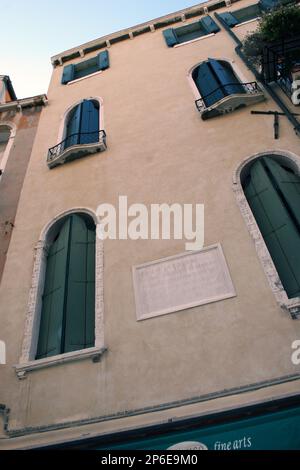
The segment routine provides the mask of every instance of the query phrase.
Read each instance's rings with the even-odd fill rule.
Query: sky
[[[202,0],[13,0],[0,0],[0,75],[9,75],[18,98],[29,97],[47,92],[52,70],[50,57],[60,52],[105,35],[155,18],[202,2]]]

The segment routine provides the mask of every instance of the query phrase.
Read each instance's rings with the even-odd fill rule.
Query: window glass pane
[[[176,28],[176,33],[178,40],[179,43],[181,43],[189,41],[205,35],[207,34],[201,26],[199,22],[196,22],[179,28]]]
[[[75,68],[74,79],[78,79],[96,72],[99,70],[97,61],[97,57],[95,57],[88,60],[82,62],[75,65]]]

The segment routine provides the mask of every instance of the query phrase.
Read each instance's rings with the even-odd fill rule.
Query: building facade
[[[6,364],[1,365],[0,416],[2,423],[1,448],[38,448],[50,446],[109,448],[166,448],[187,441],[194,441],[199,448],[299,448],[300,365],[297,360],[297,343],[300,339],[299,206],[300,143],[294,106],[276,85],[261,82],[239,52],[239,41],[256,28],[258,16],[265,6],[249,0],[218,2],[210,1],[87,43],[52,57],[53,69],[48,95],[49,104],[42,109],[18,206],[0,289],[0,338],[6,344]],[[103,239],[97,209],[103,203],[118,207],[121,196],[126,196],[128,205],[139,203],[150,209],[150,204],[204,204],[204,249],[186,252],[184,239]],[[252,110],[283,112],[284,105],[289,109],[280,120],[280,139],[274,139],[272,116],[251,114]],[[281,430],[273,440],[266,441],[265,415],[269,428]],[[294,433],[289,442],[285,429],[293,429]],[[283,427],[271,425],[278,420]]]
[[[0,198],[1,202],[0,217],[0,279],[1,279],[13,227],[20,194],[29,160],[36,131],[41,110],[47,101],[47,97],[43,95],[18,100],[16,96],[11,82],[8,76],[0,76]]]

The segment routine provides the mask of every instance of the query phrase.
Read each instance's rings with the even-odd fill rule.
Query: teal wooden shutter
[[[232,13],[228,12],[223,12],[225,13],[220,13],[219,16],[227,25],[231,28],[238,24],[239,22],[234,16]]]
[[[217,81],[207,63],[205,62],[197,67],[193,73],[193,77],[199,91],[206,105],[206,106],[210,106],[224,97],[224,92],[220,89],[220,85]]]
[[[108,68],[109,68],[109,53],[106,49],[105,51],[100,52],[97,57],[98,65],[99,70],[104,70]]]
[[[289,212],[297,225],[299,230],[300,224],[300,177],[295,174],[290,170],[284,167],[280,164],[274,160],[270,158],[264,158],[264,161],[269,172],[274,181],[274,183],[278,188]]]
[[[51,246],[48,254],[42,306],[38,345],[36,358],[38,359],[59,354],[61,353],[62,330],[64,306],[66,287],[66,277],[68,253],[68,248],[70,232],[70,220],[68,219],[64,224],[57,239]]]
[[[228,66],[214,59],[209,59],[209,63],[212,69],[217,77],[219,82],[222,86],[225,94],[227,95],[241,93],[245,93],[245,90],[236,77],[229,63]]]
[[[82,107],[82,103],[81,103],[75,107],[71,112],[69,115],[67,125],[66,131],[66,135],[64,147],[66,148],[79,143],[80,141],[81,119]]]
[[[164,38],[168,47],[172,47],[177,44],[178,44],[178,41],[175,30],[172,28],[170,28],[163,31]]]
[[[80,143],[85,144],[96,142],[99,140],[99,104],[91,100],[84,100],[82,104],[81,118],[80,129]]]
[[[72,221],[69,261],[69,266],[67,288],[66,317],[65,328],[65,340],[64,351],[67,352],[94,346],[95,312],[95,228],[88,228],[83,218],[77,215],[72,215]]]
[[[244,188],[245,194],[254,216],[256,220],[287,294],[290,299],[300,295],[300,234],[286,206],[281,194],[277,191],[269,169],[270,160],[263,158],[255,162],[250,169],[250,176]],[[297,195],[298,204],[300,204],[300,199]],[[273,167],[273,161],[270,166]]]
[[[61,82],[62,84],[66,84],[74,79],[75,66],[73,64],[69,64],[71,65],[68,65],[63,68],[63,72]]]
[[[219,27],[213,19],[208,15],[208,16],[203,17],[200,21],[200,22],[207,34],[216,33],[220,31],[220,29]]]

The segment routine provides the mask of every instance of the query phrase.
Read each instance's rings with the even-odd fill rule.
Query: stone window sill
[[[71,85],[73,84],[81,81],[92,77],[100,74],[103,73],[103,70],[99,70],[101,71],[98,71],[80,78],[72,80],[67,83],[67,85]]]
[[[92,347],[85,349],[63,354],[28,362],[29,363],[24,363],[18,364],[14,366],[17,375],[20,380],[26,378],[28,372],[30,372],[58,365],[77,361],[85,359],[92,359],[93,362],[98,362],[101,360],[101,356],[107,351],[107,348]]]
[[[254,18],[253,18],[249,20],[245,21],[234,26],[234,28],[238,28],[244,25],[252,23],[257,21],[262,17],[256,17]]]

